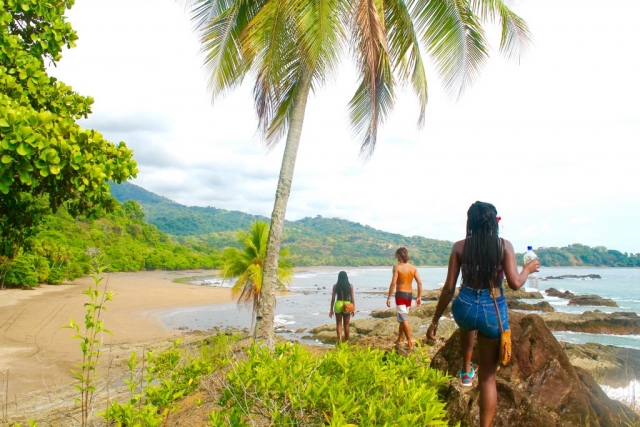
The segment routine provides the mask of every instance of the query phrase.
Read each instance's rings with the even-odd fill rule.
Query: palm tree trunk
[[[268,240],[266,257],[263,269],[263,282],[258,304],[254,336],[256,342],[261,342],[269,348],[273,349],[275,345],[275,338],[274,321],[276,297],[278,260],[283,232],[286,209],[291,188],[297,153],[301,136],[307,100],[311,86],[311,76],[306,74],[301,77],[300,86],[291,115],[291,120],[289,128],[277,187]]]

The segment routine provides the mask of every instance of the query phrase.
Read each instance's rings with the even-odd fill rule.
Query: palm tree
[[[223,263],[221,275],[224,279],[236,279],[232,289],[232,295],[238,298],[238,304],[253,305],[251,330],[253,331],[258,302],[263,283],[263,266],[267,251],[267,242],[269,231],[269,225],[262,221],[252,222],[250,232],[238,232],[238,240],[243,246],[242,250],[231,247],[226,249],[222,255]],[[277,286],[279,290],[286,290],[286,284],[291,283],[293,270],[291,265],[285,260],[288,255],[288,248],[280,250],[278,263]]]
[[[286,211],[309,92],[320,88],[328,76],[335,72],[344,52],[351,52],[361,77],[361,82],[349,104],[349,112],[352,126],[361,137],[361,152],[364,157],[371,155],[376,145],[377,129],[392,109],[398,84],[409,83],[416,92],[420,105],[417,125],[423,125],[427,96],[427,83],[422,50],[426,50],[432,57],[447,89],[457,98],[477,76],[489,53],[481,21],[498,20],[502,27],[501,50],[509,56],[516,56],[529,39],[526,23],[510,10],[502,0],[188,0],[192,6],[193,16],[206,56],[205,64],[210,74],[210,88],[213,98],[241,84],[248,74],[255,79],[253,94],[260,130],[268,147],[275,145],[286,133],[286,142],[271,220],[264,271],[263,287],[258,304],[255,338],[272,348],[275,342],[273,323],[278,260]]]

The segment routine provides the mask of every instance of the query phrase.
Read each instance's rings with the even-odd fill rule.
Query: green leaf
[[[29,150],[27,145],[23,143],[20,143],[16,151],[19,155],[23,156],[27,155],[27,152],[28,154],[30,150]]]
[[[10,156],[5,154],[4,156],[3,154],[1,161],[3,164],[7,164],[12,162],[13,160],[14,159]]]
[[[52,174],[56,175],[59,174],[61,167],[57,165],[49,165],[49,170]]]

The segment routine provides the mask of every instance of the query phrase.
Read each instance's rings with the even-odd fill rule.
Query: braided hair
[[[351,291],[351,285],[348,279],[347,273],[344,271],[339,271],[338,278],[336,286],[336,294],[338,299],[350,301]]]
[[[501,274],[499,270],[502,259],[502,248],[498,234],[499,229],[496,209],[492,204],[478,201],[469,208],[467,215],[467,234],[464,249],[462,270],[463,280],[466,285],[476,288],[487,288],[492,284],[495,288],[500,286]]]

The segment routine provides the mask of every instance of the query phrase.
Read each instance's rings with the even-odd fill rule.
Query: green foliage
[[[99,337],[104,333],[112,334],[109,330],[105,329],[101,315],[106,309],[106,303],[112,299],[115,294],[106,290],[106,283],[103,290],[99,291],[99,285],[103,278],[98,276],[103,272],[103,267],[97,267],[92,277],[94,283],[87,289],[83,293],[89,297],[89,302],[84,304],[86,309],[84,327],[75,322],[73,318],[70,319],[70,324],[64,328],[72,329],[76,333],[71,337],[78,340],[82,355],[82,359],[78,366],[79,370],[72,370],[73,376],[77,383],[76,388],[80,394],[82,426],[87,425],[90,408],[96,388],[94,384],[96,380],[96,369],[99,362],[101,341]]]
[[[98,132],[81,128],[75,121],[89,116],[93,98],[79,95],[68,86],[47,74],[45,62],[55,65],[61,57],[62,49],[74,47],[77,36],[64,15],[67,8],[73,5],[73,0],[0,0],[2,11],[0,15],[0,179],[0,254],[0,280],[5,276],[12,260],[20,249],[28,249],[37,227],[44,215],[63,206],[73,215],[97,215],[103,208],[110,209],[113,205],[108,181],[122,182],[137,174],[137,169],[130,150],[122,142],[116,145],[106,140]]]
[[[254,314],[257,309],[258,300],[263,282],[263,267],[266,256],[269,225],[262,221],[255,221],[248,232],[237,232],[237,240],[244,246],[242,250],[232,247],[227,248],[222,255],[222,269],[221,276],[225,279],[236,279],[232,289],[232,295],[238,296],[238,303],[252,304]],[[286,285],[292,281],[293,269],[288,260],[289,253],[287,248],[280,250],[278,264],[277,285],[282,290],[286,289]]]
[[[31,249],[25,253],[19,251],[9,265],[5,283],[11,286],[36,286],[40,283],[59,284],[66,280],[72,280],[91,272],[90,252],[100,251],[110,272],[160,269],[167,270],[204,268],[218,268],[221,264],[220,251],[195,241],[189,241],[179,244],[153,226],[148,225],[144,220],[144,213],[136,201],[128,201],[123,204],[114,201],[113,211],[95,219],[84,217],[74,219],[64,208],[60,208],[56,214],[44,216],[37,232],[31,241]],[[0,257],[0,270],[2,267],[2,257]]]
[[[127,363],[130,374],[124,381],[129,390],[129,400],[123,403],[116,401],[109,402],[107,410],[100,414],[108,422],[113,421],[119,426],[129,426],[152,427],[168,423],[172,407],[179,399],[195,392],[203,377],[226,366],[230,358],[231,344],[240,339],[239,335],[229,336],[220,334],[203,341],[195,353],[179,347],[180,342],[176,341],[171,349],[150,355],[145,373],[139,367],[140,363],[133,352]],[[143,374],[145,378],[144,383],[140,378]]]
[[[161,425],[164,421],[164,417],[157,414],[158,408],[149,403],[143,404],[143,399],[144,395],[142,391],[138,392],[138,388],[142,386],[142,381],[138,379],[136,372],[139,365],[135,351],[130,356],[126,363],[129,370],[129,378],[124,381],[130,393],[130,397],[128,401],[123,404],[117,401],[112,401],[108,406],[107,410],[101,414],[108,424],[111,421],[115,421],[117,426],[126,426],[155,427]]]
[[[34,287],[38,286],[39,282],[38,272],[35,267],[36,262],[39,258],[32,255],[23,255],[16,258],[11,265],[4,279],[6,285],[16,287],[21,286],[30,287]]]
[[[534,249],[541,261],[541,265],[550,267],[559,266],[594,266],[617,267],[640,267],[640,254],[633,254],[625,253],[615,250],[610,250],[603,246],[591,247],[580,244],[574,244],[559,248],[553,247],[546,247]],[[518,260],[522,260],[523,254],[517,254]]]
[[[318,357],[296,344],[281,344],[276,346],[275,353],[264,347],[253,346],[248,349],[246,360],[237,361],[229,372],[219,402],[221,409],[213,412],[210,416],[211,425],[252,425],[252,420],[259,418],[268,420],[267,424],[278,426],[282,425],[313,426],[321,425],[342,426],[350,424],[384,426],[447,425],[445,404],[438,400],[437,389],[449,380],[443,373],[429,368],[425,350],[419,348],[407,358],[396,353],[343,345]]]

